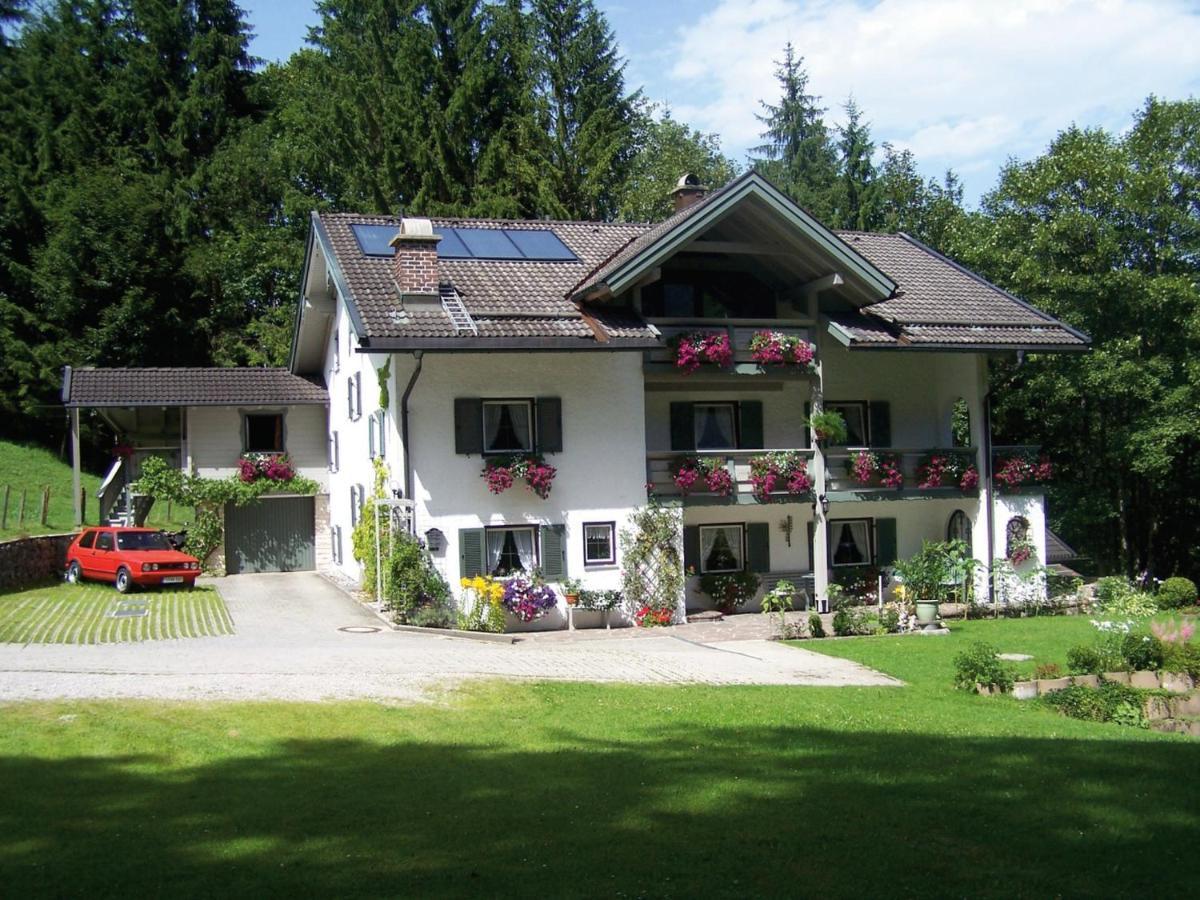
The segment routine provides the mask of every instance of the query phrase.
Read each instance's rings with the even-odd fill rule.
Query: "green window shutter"
[[[742,448],[755,449],[762,449],[764,445],[763,422],[763,405],[761,401],[742,401],[739,405],[739,437],[738,446]]]
[[[890,408],[888,402],[872,402],[868,404],[869,433],[869,447],[890,447],[892,443],[890,416]]]
[[[770,571],[770,551],[769,547],[770,527],[767,523],[756,522],[746,524],[747,554],[747,567],[749,571],[757,573],[766,573]]]
[[[483,529],[459,529],[460,577],[469,578],[485,574],[485,533]]]
[[[672,450],[695,450],[695,432],[693,403],[688,402],[671,402],[670,407],[670,434]]]
[[[700,543],[699,528],[695,526],[684,526],[683,531],[684,555],[684,569],[692,568],[698,573],[700,569]]]
[[[897,558],[897,522],[895,518],[880,518],[875,521],[876,533],[876,565],[887,566],[893,565]]]
[[[542,453],[562,453],[563,445],[561,414],[561,399],[556,397],[537,398],[535,405],[537,449]]]
[[[804,403],[804,416],[805,426],[803,430],[803,448],[811,448],[811,429],[806,425],[811,416],[811,402]]]
[[[541,568],[543,575],[547,581],[561,581],[567,577],[567,545],[565,533],[565,525],[558,524],[554,525],[543,526],[539,529],[541,537]]]
[[[483,450],[482,401],[477,398],[454,398],[454,409],[455,449],[456,454],[481,454]]]

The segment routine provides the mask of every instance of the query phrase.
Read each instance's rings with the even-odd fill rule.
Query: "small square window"
[[[614,564],[616,560],[615,537],[615,523],[611,522],[603,523],[585,523],[583,527],[584,535],[584,561],[586,565]]]
[[[283,414],[245,414],[245,452],[278,453],[284,451],[283,426]]]
[[[734,403],[698,403],[693,405],[694,411],[694,430],[695,446],[697,450],[737,449],[736,408]]]
[[[499,453],[532,452],[534,444],[532,403],[528,401],[482,401],[483,425],[483,444],[485,453]]]
[[[700,526],[699,531],[701,549],[700,564],[700,573],[717,573],[741,571],[744,567],[744,529],[742,525]]]

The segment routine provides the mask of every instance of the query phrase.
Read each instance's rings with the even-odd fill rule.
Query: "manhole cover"
[[[370,634],[379,632],[382,628],[371,626],[345,626],[338,629],[341,632],[356,634]]]
[[[144,617],[148,615],[148,603],[139,601],[120,601],[113,611],[109,613],[109,617],[116,618],[125,618]]]

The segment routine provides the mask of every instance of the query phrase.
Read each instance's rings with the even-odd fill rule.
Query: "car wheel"
[[[133,590],[134,584],[131,575],[128,569],[123,567],[117,571],[115,582],[116,590],[120,593],[125,594]]]
[[[78,561],[72,561],[68,567],[66,574],[66,581],[72,584],[77,584],[81,582],[83,578],[82,574],[82,570]]]

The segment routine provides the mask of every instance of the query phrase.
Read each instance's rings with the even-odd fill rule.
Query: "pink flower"
[[[964,473],[959,484],[960,490],[965,491],[973,490],[978,486],[979,480],[979,475],[975,466],[971,464]]]
[[[694,373],[704,363],[710,363],[726,369],[733,364],[734,358],[728,335],[724,333],[693,332],[679,338],[676,348],[676,366],[683,369],[689,374]]]
[[[489,464],[485,468],[483,475],[487,483],[488,490],[494,494],[500,494],[512,487],[514,481],[512,473],[507,466]]]
[[[732,477],[728,469],[723,466],[719,466],[711,469],[706,476],[706,485],[710,491],[720,496],[729,496],[733,491],[734,486]]]

